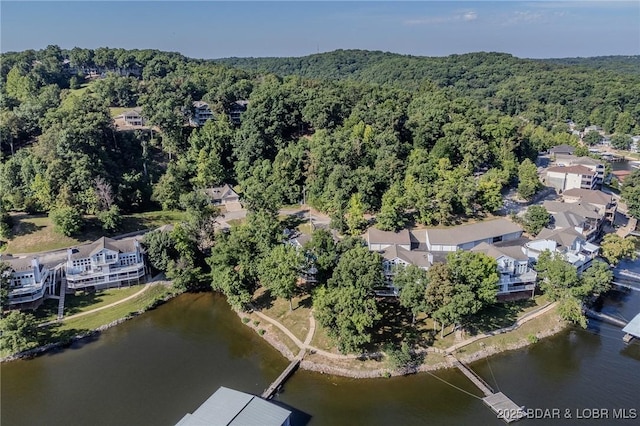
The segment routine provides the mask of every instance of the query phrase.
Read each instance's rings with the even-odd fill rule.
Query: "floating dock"
[[[509,423],[519,420],[527,416],[524,409],[516,404],[501,392],[495,393],[491,387],[479,376],[468,367],[457,359],[453,355],[449,354],[449,360],[459,370],[477,387],[482,391],[485,396],[482,401],[496,413],[497,417]]]
[[[497,414],[499,418],[503,419],[507,424],[521,419],[527,415],[522,408],[517,405],[505,395],[501,392],[499,392],[483,398],[483,402],[493,410]]]

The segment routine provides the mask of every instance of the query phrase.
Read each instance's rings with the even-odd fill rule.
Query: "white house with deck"
[[[41,263],[37,257],[24,257],[18,258],[4,255],[0,257],[0,261],[7,263],[10,269],[4,273],[9,274],[8,303],[9,307],[17,307],[24,306],[28,304],[37,304],[43,300],[47,295],[53,295],[55,292],[55,269]]]
[[[68,249],[67,254],[67,260],[65,264],[67,287],[74,290],[90,287],[103,288],[116,287],[140,282],[146,275],[145,263],[139,241],[134,238],[115,240],[103,236],[95,242]]]
[[[542,252],[547,251],[560,254],[569,263],[581,273],[590,266],[593,260],[597,255],[599,250],[599,246],[586,241],[585,237],[579,232],[572,228],[557,229],[555,230],[545,228],[538,234],[536,239],[524,244],[525,252],[530,259],[537,260]]]
[[[529,292],[533,295],[535,288],[537,276],[537,272],[531,268],[530,261],[523,248],[524,241],[520,240],[514,240],[501,243],[492,244],[481,243],[470,251],[481,252],[495,259],[497,263],[497,268],[500,275],[500,279],[498,285],[498,295],[504,295],[521,292]]]

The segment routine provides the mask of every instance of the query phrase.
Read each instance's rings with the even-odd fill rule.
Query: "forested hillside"
[[[297,203],[304,196],[314,206],[334,215],[336,227],[356,233],[359,227],[347,221],[359,211],[381,212],[381,227],[396,228],[403,223],[400,212],[411,209],[419,223],[448,223],[461,217],[483,215],[499,208],[501,188],[517,181],[519,163],[553,144],[577,142],[567,131],[566,120],[571,119],[580,127],[595,123],[608,132],[631,134],[640,130],[640,77],[521,59],[506,54],[480,53],[432,59],[366,51],[339,51],[302,58],[230,59],[220,63],[189,59],[177,54],[149,50],[95,49],[75,48],[67,52],[51,45],[45,50],[3,54],[1,72],[2,164],[0,168],[0,193],[3,209],[45,212],[65,205],[84,213],[144,210],[159,205],[166,209],[185,208],[184,195],[225,182],[236,184],[249,208],[275,211],[282,204]],[[120,131],[112,124],[113,108],[137,107],[152,126],[149,130]],[[216,117],[201,128],[190,127],[186,118],[198,100],[208,101]],[[240,125],[229,122],[228,109],[238,100],[249,101]],[[87,79],[88,73],[101,74],[99,78]],[[281,77],[272,73],[299,75]]]
[[[640,75],[640,56],[636,55],[637,56],[611,56],[589,57],[585,58],[581,57],[575,58],[554,58],[541,60],[546,63],[574,66],[580,66],[585,68],[616,72],[636,75]]]
[[[639,79],[640,57],[609,57],[538,60],[520,59],[508,54],[483,52],[443,57],[419,57],[380,52],[353,50],[338,50],[333,52],[294,58],[227,58],[214,61],[252,71],[326,79],[344,79],[367,83],[393,86],[410,90],[418,90],[424,85],[434,84],[440,88],[452,90],[460,97],[471,97],[485,107],[498,110],[507,115],[523,115],[538,124],[548,119],[557,121],[561,118],[571,117],[578,127],[584,127],[587,122],[600,124],[607,132],[628,131],[627,127],[616,129],[615,124],[619,113],[628,112],[637,120],[640,115],[638,104],[640,93]]]
[[[147,50],[60,48],[51,45],[44,50],[2,54],[0,76],[0,239],[10,237],[9,212],[47,213],[65,234],[82,232],[83,217],[96,216],[105,231],[116,233],[121,213],[161,209],[183,209],[185,220],[169,232],[151,232],[144,237],[150,262],[183,290],[205,285],[224,292],[231,304],[244,309],[260,284],[287,299],[296,291],[297,274],[303,261],[292,247],[283,248],[279,208],[302,201],[332,216],[331,226],[344,235],[360,236],[368,224],[364,213],[374,213],[378,229],[397,230],[412,222],[429,225],[458,223],[471,218],[480,219],[502,208],[504,188],[517,186],[521,194],[533,195],[540,183],[533,162],[538,152],[559,144],[579,144],[566,123],[571,119],[580,128],[593,123],[625,137],[640,133],[640,76],[518,59],[506,54],[482,53],[436,58],[409,57],[378,52],[342,51],[296,59],[229,60],[224,63],[190,59],[178,54]],[[322,323],[360,330],[356,340],[341,341],[341,348],[351,350],[370,341],[366,333],[378,317],[370,288],[381,279],[379,255],[361,247],[357,239],[345,238],[336,246],[330,232],[316,232],[309,248],[322,287],[314,301]],[[249,212],[245,221],[227,233],[214,233],[217,213],[204,191],[226,183],[233,184]],[[136,106],[147,123],[143,126],[116,126],[113,118]],[[214,116],[199,128],[190,119],[196,113],[194,101],[206,101]],[[241,115],[229,118],[238,101],[247,108]],[[438,320],[455,324],[461,317],[451,315]],[[339,320],[330,315],[341,310],[347,313]],[[457,264],[473,263],[461,256]]]

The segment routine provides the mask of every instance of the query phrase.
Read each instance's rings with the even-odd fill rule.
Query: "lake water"
[[[187,412],[192,412],[221,385],[259,395],[287,364],[286,360],[239,320],[219,295],[205,293],[183,295],[154,310],[103,333],[93,341],[78,343],[70,348],[29,360],[3,364],[1,372],[1,422],[2,426],[21,425],[173,425]],[[639,424],[639,420],[598,420],[576,419],[577,409],[607,409],[612,416],[614,409],[636,409],[640,415],[640,344],[624,345],[620,329],[596,322],[589,330],[571,329],[524,349],[503,354],[472,364],[473,368],[489,383],[518,403],[532,409],[561,409],[562,419],[524,420],[517,424]],[[296,372],[276,399],[311,416],[308,425],[504,425],[480,400],[450,386],[456,386],[474,395],[482,396],[463,375],[453,369],[436,373],[445,383],[427,374],[385,379],[356,380],[303,371]],[[640,291],[616,292],[604,302],[603,310],[629,319],[640,311]]]

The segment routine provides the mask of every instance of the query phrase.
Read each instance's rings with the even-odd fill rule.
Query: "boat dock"
[[[478,375],[452,355],[449,353],[448,358],[452,364],[466,376],[474,385],[480,389],[485,396],[482,400],[485,404],[495,412],[497,416],[507,423],[517,421],[526,416],[524,409],[516,404],[501,392],[494,392],[492,388]]]
[[[261,397],[266,400],[271,399],[278,390],[284,383],[295,371],[299,366],[304,356],[306,351],[302,350],[291,362],[288,366],[271,384],[262,394]]]
[[[634,338],[640,338],[640,312],[621,330],[626,333],[623,339],[625,343],[629,343]]]

